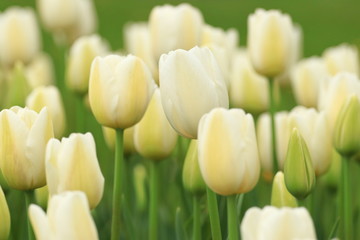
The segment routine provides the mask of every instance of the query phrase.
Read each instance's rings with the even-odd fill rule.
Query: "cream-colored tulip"
[[[50,199],[48,208],[46,213],[38,205],[31,204],[28,210],[30,220],[36,236],[37,240],[61,240],[59,239],[76,240],[80,239],[95,240],[99,239],[96,227],[91,215],[88,202],[84,193],[79,191],[74,191],[72,192],[66,192],[54,196]]]
[[[159,65],[160,81],[160,86],[163,108],[168,119],[173,128],[181,135],[190,138],[197,138],[198,124],[201,117],[215,107],[223,107],[228,108],[229,102],[227,88],[220,69],[211,51],[207,48],[195,47],[188,51],[182,50],[178,50],[162,55]]]
[[[156,85],[151,75],[150,71],[143,61],[138,57],[130,55],[126,56],[109,55],[105,57],[96,57],[93,62],[91,67],[89,87],[89,98],[92,111],[99,123],[105,126],[113,128],[127,128],[132,126],[139,122],[144,114],[149,101]]]
[[[0,187],[0,217],[1,221],[0,228],[0,238],[1,240],[5,240],[9,238],[8,237],[10,233],[10,229],[11,223],[10,214],[6,198],[3,191],[1,185]]]
[[[51,117],[53,125],[55,137],[60,138],[63,134],[65,130],[66,124],[65,112],[60,93],[58,89],[54,86],[41,86],[34,89],[26,99],[26,106],[36,111],[36,112],[40,112],[42,108],[46,106]]]
[[[329,76],[323,59],[316,57],[312,57],[307,59],[302,60],[295,65],[291,73],[291,78],[292,88],[294,92],[294,95],[298,103],[304,106],[309,107],[315,107],[317,106],[320,89],[323,81],[326,81]]]
[[[230,97],[230,103],[232,107],[241,108],[249,112],[254,113],[260,113],[268,109],[269,95],[269,83],[266,78],[257,73],[253,68],[246,52],[244,51],[238,51],[233,58],[230,76],[230,89],[229,93]]]
[[[273,77],[278,75],[285,71],[291,56],[292,40],[292,22],[290,16],[286,14],[284,14],[277,10],[271,10],[257,9],[254,14],[251,14],[248,19],[248,46],[250,58],[256,71],[265,76]]]
[[[134,141],[136,150],[144,157],[153,160],[161,160],[169,156],[172,152],[176,145],[177,140],[178,136],[174,130],[169,123],[166,117],[162,106],[161,101],[160,89],[157,88],[154,93],[146,111],[141,121],[134,126]]]
[[[189,4],[184,3],[177,6],[167,5],[157,6],[152,9],[149,19],[149,26],[151,38],[152,48],[155,58],[158,59],[163,54],[173,50],[180,49],[188,50],[201,43],[201,38],[203,22],[203,17],[200,11]]]
[[[46,107],[41,110],[39,114],[34,111],[27,108],[13,107],[10,110],[6,109],[0,112],[0,135],[2,140],[0,142],[0,167],[5,179],[10,187],[20,190],[29,190],[44,186],[46,184],[45,171],[45,150],[48,140],[53,137],[53,128],[51,118]]]
[[[51,139],[48,144],[46,150],[46,157],[45,161],[46,167],[46,178],[50,195],[54,195],[66,191],[76,190],[83,191],[87,196],[91,208],[95,208],[102,198],[104,185],[104,178],[101,172],[96,154],[96,149],[94,139],[91,133],[81,134],[72,133],[68,138],[62,138],[61,142],[56,139]]]
[[[66,83],[68,87],[72,90],[78,93],[83,94],[87,92],[89,84],[89,78],[91,65],[94,58],[98,56],[102,56],[108,52],[108,47],[106,42],[98,35],[93,35],[89,36],[84,36],[77,39],[72,46],[70,50],[68,61]]]
[[[199,124],[198,143],[198,153],[200,169],[203,177],[207,186],[215,192],[222,195],[229,195],[247,192],[254,188],[258,180],[260,172],[260,166],[255,130],[254,121],[251,115],[246,113],[240,109],[232,109],[228,110],[221,108],[216,108],[202,117]]]
[[[221,71],[226,85],[228,90],[230,87],[230,81],[229,77],[230,73],[230,64],[231,60],[228,55],[225,48],[214,44],[206,46],[210,49],[214,56],[219,66]]]
[[[292,208],[286,207],[282,208],[278,208],[270,206],[267,206],[262,209],[255,207],[253,207],[247,210],[241,224],[241,234],[243,240],[261,240],[265,239],[270,240],[290,239],[303,240],[316,240],[316,234],[313,222],[310,215],[306,209],[302,207],[300,208]]]
[[[327,69],[330,75],[334,76],[338,73],[344,71],[355,74],[355,75],[359,76],[359,59],[357,47],[351,45],[345,44],[341,44],[341,45],[334,47],[329,48],[324,51],[323,56]]]
[[[158,67],[152,50],[152,46],[150,36],[149,26],[147,22],[132,22],[125,25],[124,32],[124,40],[125,48],[127,52],[143,59],[151,71],[155,80],[159,85],[158,78]]]
[[[355,75],[350,73],[345,72],[341,72],[336,75],[329,80],[325,82],[320,89],[320,94],[318,104],[318,109],[325,112],[326,117],[329,124],[329,129],[332,134],[335,124],[336,120],[342,106],[345,102],[346,98],[352,94],[356,94],[360,98],[360,82],[359,78]]]
[[[0,61],[7,65],[12,65],[17,61],[28,62],[37,54],[40,48],[41,44],[41,40],[39,31],[34,11],[30,8],[11,7],[4,12],[0,15]]]
[[[55,79],[54,72],[54,68],[53,63],[51,58],[48,54],[44,53],[40,53],[32,60],[28,66],[26,66],[25,73],[27,80],[28,83],[31,89],[33,89],[40,86],[50,85],[54,83],[54,77]]]
[[[74,35],[73,36],[73,40],[74,40],[81,36],[89,35],[95,33],[95,32],[97,28],[97,17],[95,8],[93,0],[77,0],[77,10],[77,21],[74,29],[72,29]]]

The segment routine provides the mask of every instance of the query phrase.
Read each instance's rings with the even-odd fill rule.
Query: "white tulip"
[[[53,63],[51,58],[48,54],[44,53],[42,53],[35,56],[35,57],[25,69],[25,73],[29,86],[33,89],[40,86],[44,86],[54,84],[55,80]]]
[[[359,76],[359,59],[357,47],[355,46],[350,45],[346,44],[343,44],[338,46],[329,48],[325,50],[323,54],[323,58],[325,62],[329,74],[333,76],[340,72],[344,71],[355,74],[355,75]]]

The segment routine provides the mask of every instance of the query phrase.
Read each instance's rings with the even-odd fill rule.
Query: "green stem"
[[[113,193],[113,198],[112,217],[111,236],[111,240],[118,240],[120,233],[120,220],[121,212],[120,214],[121,198],[123,189],[123,172],[124,168],[123,149],[123,129],[116,129],[116,135],[115,158],[114,178]]]
[[[194,194],[193,199],[193,240],[201,240],[201,229],[200,214],[200,210],[199,201],[198,197]]]
[[[83,102],[83,98],[82,95],[78,94],[76,94],[76,130],[77,132],[84,133],[85,131],[85,118],[84,114],[85,114]]]
[[[341,239],[353,239],[352,236],[353,225],[351,207],[351,201],[349,185],[350,184],[349,180],[349,167],[350,159],[344,156],[343,155],[342,161],[341,182],[341,210],[342,208],[341,214],[342,230],[343,238]]]
[[[28,213],[28,209],[32,201],[33,197],[33,191],[31,190],[27,191],[25,191],[25,196],[26,212]],[[32,229],[29,215],[27,214],[27,226],[28,236],[28,240],[33,240],[34,238],[34,234]]]
[[[270,96],[269,106],[271,122],[272,149],[273,165],[273,170],[275,175],[278,170],[279,168],[278,165],[277,159],[276,144],[276,140],[275,121],[276,105],[274,93],[274,79],[270,79],[269,82],[269,98]]]
[[[155,161],[150,161],[150,199],[149,220],[149,240],[154,240],[158,239],[158,215],[157,217],[158,211],[158,170],[157,165]]]
[[[220,240],[222,239],[221,232],[219,217],[218,205],[216,195],[212,190],[207,187],[207,191],[208,209],[210,218],[210,222],[212,235],[212,239],[215,240]]]
[[[238,240],[239,238],[239,226],[237,213],[236,202],[236,195],[230,195],[232,196],[227,196],[227,208],[228,228],[228,240]]]

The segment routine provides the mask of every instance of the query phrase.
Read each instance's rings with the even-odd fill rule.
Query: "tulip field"
[[[87,240],[98,239],[125,240],[206,239],[223,240],[289,240],[330,239],[353,240],[360,239],[360,193],[358,186],[360,179],[360,2],[316,1],[193,1],[39,0],[0,0],[0,240]]]

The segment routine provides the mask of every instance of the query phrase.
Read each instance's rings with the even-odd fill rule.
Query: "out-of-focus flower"
[[[0,228],[0,239],[4,239],[4,240],[8,239],[8,237],[10,233],[10,229],[11,223],[10,218],[10,214],[6,199],[3,191],[1,185],[0,188],[0,217],[1,221]]]
[[[255,207],[253,207],[247,210],[241,224],[241,234],[243,240],[260,240],[264,239],[271,240],[287,239],[306,240],[316,240],[316,235],[314,225],[310,215],[306,209],[302,207],[300,208],[290,208],[286,207],[282,208],[278,208],[270,206],[267,206],[262,209]]]
[[[7,65],[13,65],[16,61],[20,61],[25,63],[30,61],[38,52],[41,45],[41,41],[38,27],[35,15],[33,10],[29,8],[12,7],[3,12],[0,16],[0,61]]]
[[[260,171],[260,165],[253,118],[250,114],[246,114],[242,109],[234,109],[228,110],[221,108],[216,108],[206,114],[202,117],[199,124],[198,143],[198,150],[199,164],[202,175],[208,187],[218,194],[225,195],[229,195],[247,192],[251,190],[256,184],[258,180]]]
[[[254,113],[260,113],[268,109],[269,93],[269,84],[266,78],[258,74],[253,68],[251,64],[245,51],[238,51],[234,57],[232,63],[230,78],[230,89],[229,93],[230,97],[230,103],[232,107],[241,108],[249,112]]]
[[[293,92],[296,99],[298,103],[304,106],[309,107],[317,107],[320,88],[322,86],[322,82],[328,80],[328,73],[323,59],[316,57],[312,57],[307,59],[302,60],[295,65],[291,73],[291,80]]]
[[[330,75],[334,76],[338,73],[343,72],[347,72],[352,73],[359,76],[359,60],[358,51],[356,47],[351,45],[345,44],[341,44],[341,45],[334,47],[329,48],[324,51],[323,56],[324,61],[326,65],[328,71]]]
[[[48,186],[46,185],[40,188],[35,189],[34,194],[35,192],[35,199],[36,203],[44,209],[46,210],[49,197],[49,193]]]
[[[28,66],[26,66],[25,73],[27,81],[31,89],[33,89],[37,87],[42,86],[50,85],[54,83],[54,70],[53,63],[51,58],[48,54],[44,53],[40,53],[32,60]]]
[[[227,88],[220,69],[211,51],[207,48],[202,48],[196,47],[188,51],[182,50],[173,51],[161,57],[159,66],[160,80],[160,87],[163,107],[166,115],[173,128],[181,135],[190,138],[197,138],[198,124],[201,117],[215,107],[223,107],[227,108],[229,104]]]
[[[60,93],[58,89],[54,86],[41,86],[36,88],[35,88],[27,98],[26,101],[26,106],[35,111],[40,112],[42,108],[46,106],[51,117],[53,125],[54,131],[54,135],[58,138],[62,136],[65,130],[66,124],[65,112]]]
[[[195,194],[204,192],[206,189],[206,185],[200,171],[199,163],[198,158],[198,144],[196,139],[192,139],[190,144],[186,155],[183,168],[182,177],[184,188],[191,192]]]
[[[284,179],[284,173],[280,171],[276,173],[276,174],[273,181],[271,197],[271,205],[277,207],[281,208],[282,207],[298,207],[297,202],[295,197],[289,193],[289,192],[286,187]]]
[[[230,81],[229,77],[230,73],[230,60],[231,60],[227,54],[226,49],[220,46],[216,45],[212,44],[214,45],[208,45],[206,46],[210,49],[214,56],[219,66],[224,79],[226,85],[228,90],[230,87]]]
[[[91,216],[88,202],[84,193],[79,191],[75,191],[71,192],[67,192],[51,197],[47,211],[47,215],[38,205],[31,204],[28,210],[30,219],[37,239],[40,240],[51,240],[60,239],[75,240],[80,239],[97,240],[98,236],[96,226]]]
[[[141,120],[146,110],[149,101],[154,90],[155,84],[152,78],[150,71],[142,60],[138,57],[130,55],[126,56],[109,55],[105,57],[96,57],[93,62],[91,67],[89,87],[89,98],[92,111],[99,123],[107,127],[124,129],[132,126]]]
[[[287,188],[292,195],[299,199],[303,199],[307,197],[312,191],[315,186],[315,180],[316,182],[315,173],[310,154],[306,144],[298,129],[294,128],[291,135],[289,142],[288,149],[284,166],[284,171],[285,183]]]
[[[331,164],[329,169],[323,176],[320,180],[323,180],[326,185],[327,186],[331,189],[337,189],[340,181],[341,173],[341,160],[342,158],[340,154],[334,149],[332,151],[331,160]]]
[[[146,203],[147,199],[146,194],[145,188],[146,190],[146,179],[147,175],[146,168],[141,164],[137,164],[133,169],[133,174],[134,188],[136,196],[136,202],[137,208],[141,211],[145,210],[147,206]]]
[[[108,48],[107,44],[100,36],[96,35],[89,36],[84,36],[77,39],[71,47],[68,62],[66,82],[67,86],[72,90],[78,93],[83,94],[87,92],[89,84],[89,78],[91,65],[94,58],[98,56],[102,56],[108,52]]]
[[[152,49],[155,55],[155,59],[159,59],[161,55],[173,50],[180,49],[188,50],[201,43],[201,38],[203,22],[203,17],[200,11],[189,4],[184,3],[177,6],[168,5],[158,6],[152,9],[149,19],[149,26],[151,37]]]
[[[104,178],[101,172],[96,154],[96,149],[94,139],[91,133],[81,134],[72,133],[69,138],[62,138],[61,142],[56,139],[51,139],[48,144],[46,150],[46,178],[50,195],[54,195],[66,191],[76,190],[83,191],[87,197],[91,208],[95,208],[102,198],[104,185]]]
[[[257,9],[254,14],[251,14],[248,19],[248,27],[249,31],[248,38],[248,45],[250,58],[256,71],[265,76],[273,77],[283,73],[286,69],[291,56],[292,40],[292,22],[290,16],[286,14],[283,14],[277,10],[271,10]]]
[[[19,190],[29,190],[41,187],[46,184],[45,169],[45,150],[48,140],[53,137],[53,128],[51,118],[46,108],[42,109],[39,114],[34,111],[27,108],[13,107],[10,110],[6,109],[0,112],[0,168],[9,186]]]
[[[172,152],[176,145],[177,140],[178,136],[174,130],[169,123],[166,117],[162,106],[161,101],[160,89],[156,88],[151,100],[150,101],[147,109],[142,119],[134,127],[134,141],[136,150],[144,157],[153,160],[161,160],[169,156]]]
[[[359,97],[355,95],[351,95],[345,102],[342,107],[338,115],[334,129],[333,140],[334,146],[337,151],[342,155],[348,156],[352,156],[356,154],[356,153],[360,151],[360,102]]]

